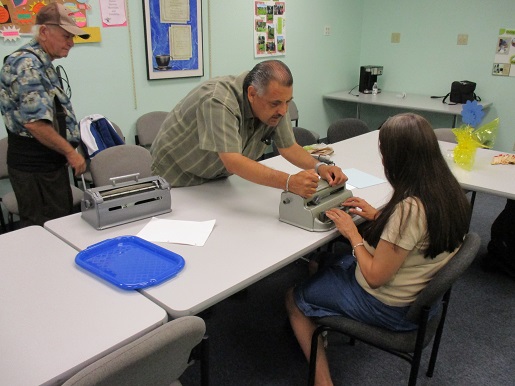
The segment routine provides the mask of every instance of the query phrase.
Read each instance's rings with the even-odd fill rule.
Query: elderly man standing
[[[8,151],[7,158],[9,177],[18,202],[21,227],[32,225],[43,225],[46,221],[72,213],[72,197],[67,165],[73,168],[75,175],[80,175],[86,170],[85,159],[74,150],[79,141],[79,129],[69,96],[65,92],[52,61],[67,56],[70,50],[74,46],[73,37],[77,35],[84,39],[90,38],[82,29],[78,28],[71,17],[71,13],[62,4],[52,3],[41,8],[36,17],[34,32],[35,38],[7,57],[0,73],[0,108],[8,134]]]
[[[153,172],[168,180],[172,186],[184,186],[195,185],[234,174],[255,183],[289,191],[305,197],[310,197],[316,192],[319,176],[326,180],[332,185],[344,182],[347,178],[339,167],[318,162],[295,141],[287,110],[293,94],[293,79],[290,70],[283,62],[276,60],[267,60],[256,65],[253,69],[238,76],[226,76],[208,80],[193,90],[175,107],[165,120],[151,148],[153,159]],[[293,175],[275,170],[255,161],[263,155],[272,138],[275,142],[282,156],[294,165],[305,170]]]

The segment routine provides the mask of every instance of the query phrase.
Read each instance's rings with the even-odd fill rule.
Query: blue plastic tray
[[[135,236],[123,236],[106,240],[90,246],[77,254],[75,261],[78,265],[120,288],[127,290],[140,289],[159,284],[175,276],[184,267],[185,261],[181,256],[140,238]]]

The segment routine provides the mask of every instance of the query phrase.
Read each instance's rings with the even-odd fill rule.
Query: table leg
[[[356,118],[360,119],[360,108],[361,104],[359,103],[357,103],[356,106]]]

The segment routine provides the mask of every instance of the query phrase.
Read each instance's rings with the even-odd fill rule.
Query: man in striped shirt
[[[308,198],[316,192],[319,176],[333,185],[345,182],[347,178],[339,167],[320,163],[295,142],[287,108],[293,93],[293,79],[290,70],[282,61],[268,60],[258,64],[250,71],[237,76],[227,76],[210,79],[194,89],[168,114],[151,148],[153,159],[153,173],[167,179],[173,187],[196,185],[235,174],[254,183],[290,191]],[[270,168],[256,161],[263,155],[272,138],[283,157],[303,170],[293,175]]]

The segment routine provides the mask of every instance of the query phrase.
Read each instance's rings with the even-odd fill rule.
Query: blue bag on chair
[[[80,121],[81,142],[85,153],[89,158],[91,158],[104,149],[114,146],[123,145],[124,141],[120,137],[114,128],[111,122],[110,122],[103,116],[99,114],[93,114],[87,116]]]

